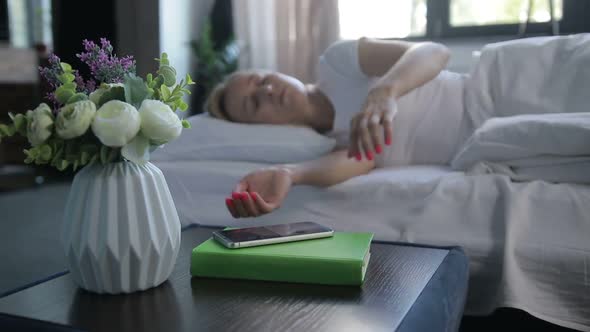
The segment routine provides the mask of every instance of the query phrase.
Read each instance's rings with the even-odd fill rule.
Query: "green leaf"
[[[10,125],[0,124],[0,137],[9,137],[14,135],[16,131],[14,125]]]
[[[124,87],[118,86],[113,86],[108,90],[101,95],[99,99],[99,104],[98,102],[97,108],[101,106],[105,103],[109,101],[114,100],[126,101],[125,96],[125,91]]]
[[[124,88],[125,98],[126,102],[133,105],[138,109],[143,101],[149,97],[150,93],[148,87],[145,83],[141,77],[138,77],[132,74],[125,75]]]
[[[32,149],[26,150],[28,149],[24,149],[23,152],[24,153],[26,157],[24,161],[26,164],[30,164],[34,162],[36,156],[33,152]]]
[[[176,71],[173,67],[166,65],[164,65],[159,67],[158,73],[163,79],[164,84],[169,87],[175,86],[176,82]]]
[[[120,151],[120,149],[115,148],[111,148],[109,151],[107,158],[107,163],[110,163],[116,160],[119,155]]]
[[[172,93],[170,93],[174,96],[175,95],[179,97],[181,97],[180,90],[181,90],[182,80],[181,80],[179,84],[176,85],[172,91]]]
[[[159,61],[160,65],[169,65],[169,62],[167,53],[163,52],[160,59],[157,58],[154,60]]]
[[[99,154],[97,153],[93,155],[89,161],[88,164],[91,164],[97,161],[99,157]]]
[[[137,134],[129,143],[122,147],[121,151],[121,155],[126,159],[136,164],[142,165],[149,161],[149,150],[150,146],[149,144],[149,140],[141,134]]]
[[[75,91],[77,86],[74,82],[69,82],[64,84],[61,86],[65,89],[67,89]]]
[[[80,146],[80,150],[81,152],[85,152],[91,155],[98,153],[100,149],[97,145],[93,144],[84,144]]]
[[[20,114],[13,115],[11,116],[14,126],[15,132],[17,132],[22,135],[26,135],[26,129],[28,122],[27,118],[24,114],[18,113]]]
[[[55,95],[56,99],[62,104],[66,104],[67,101],[75,94],[75,90],[73,90],[69,89],[64,86],[61,86],[56,90]]]
[[[66,104],[71,104],[80,101],[84,100],[88,100],[88,96],[86,94],[82,93],[76,93],[67,100]]]
[[[190,75],[187,73],[185,77],[185,80],[187,85],[191,85],[195,83],[192,79]]]
[[[55,167],[60,171],[64,171],[69,165],[69,162],[67,160],[61,159],[55,163]]]
[[[71,64],[70,66],[69,64],[64,62],[60,62],[60,65],[63,71],[66,72],[71,72],[72,70]]]
[[[173,93],[172,97],[167,100],[168,102],[172,102],[176,103],[177,101],[181,100],[181,96],[177,95],[174,95]]]
[[[66,72],[65,73],[58,75],[58,80],[63,84],[69,83],[74,81],[75,80],[75,76],[72,73]]]
[[[108,161],[108,157],[110,148],[106,146],[102,145],[100,149],[100,161],[102,164],[106,164]]]
[[[180,101],[179,105],[178,103],[178,109],[179,107],[181,111],[186,111],[188,108],[188,103],[187,105],[184,101]]]
[[[84,151],[83,150],[80,154],[80,158],[79,159],[82,166],[87,164],[89,162],[90,158],[90,154],[88,152]]]
[[[190,122],[186,120],[183,120],[181,121],[183,128],[191,128],[191,126]]]
[[[43,144],[38,147],[38,150],[37,161],[42,164],[45,164],[51,161],[52,157],[52,151],[51,147],[47,144]]]
[[[167,101],[170,97],[170,92],[169,88],[165,85],[162,85],[160,88],[161,96],[163,101]]]
[[[55,153],[51,161],[51,165],[55,167],[55,166],[59,160],[63,159],[64,152],[63,143],[62,146],[54,147],[55,151]]]

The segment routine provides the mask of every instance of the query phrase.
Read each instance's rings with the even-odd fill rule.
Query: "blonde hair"
[[[228,75],[223,78],[222,82],[216,85],[208,96],[204,106],[205,106],[205,111],[209,112],[210,115],[216,118],[229,121],[232,121],[227,110],[225,106],[224,100],[227,88],[227,83],[234,77],[238,74],[245,72],[246,71],[236,71]]]
[[[227,85],[225,81],[216,86],[209,95],[205,103],[205,110],[212,116],[216,118],[230,121],[229,116],[225,108],[224,101],[225,91]]]

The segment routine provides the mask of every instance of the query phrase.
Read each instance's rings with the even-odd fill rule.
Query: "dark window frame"
[[[506,24],[462,26],[451,26],[450,21],[450,0],[427,0],[427,20],[426,35],[410,37],[409,39],[433,39],[463,37],[504,36],[518,36],[520,29],[520,23]],[[566,34],[586,32],[590,32],[590,21],[585,16],[586,13],[590,13],[590,1],[584,0],[563,0],[563,13],[562,18],[559,22],[559,34]],[[539,23],[535,22],[527,25],[525,33],[528,35],[545,35],[552,34],[552,29],[551,22],[545,22]]]

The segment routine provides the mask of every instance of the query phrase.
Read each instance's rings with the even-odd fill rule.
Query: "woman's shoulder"
[[[367,78],[361,70],[358,58],[358,40],[340,40],[330,45],[324,52],[320,58],[320,71],[323,67],[327,67],[342,76],[354,79],[365,79]]]

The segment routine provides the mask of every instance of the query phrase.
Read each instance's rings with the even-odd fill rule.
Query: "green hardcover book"
[[[192,276],[221,278],[263,280],[270,281],[339,285],[362,285],[370,257],[370,243],[374,234],[368,233],[355,233],[335,232],[332,237],[327,238],[236,249],[228,249],[211,238],[192,250],[191,271]]]

